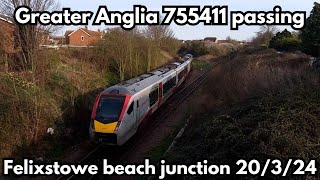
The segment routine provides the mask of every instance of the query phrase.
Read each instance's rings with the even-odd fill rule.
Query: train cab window
[[[95,120],[105,123],[110,123],[118,121],[120,115],[122,110],[125,99],[125,96],[101,96],[99,100],[98,106],[97,107]]]
[[[148,106],[152,107],[158,100],[159,94],[158,89],[159,88],[155,89],[149,94],[150,105]]]
[[[127,114],[129,115],[133,112],[134,102],[132,102],[128,109]]]
[[[139,108],[139,100],[137,100],[137,108]]]

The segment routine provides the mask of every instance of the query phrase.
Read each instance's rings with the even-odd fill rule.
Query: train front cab
[[[135,127],[136,123],[134,115],[134,106],[135,104],[130,95],[112,94],[102,94],[97,97],[93,110],[92,115],[90,122],[89,132],[90,140],[96,142],[102,142],[111,145],[121,145],[125,142],[134,134],[136,129]]]

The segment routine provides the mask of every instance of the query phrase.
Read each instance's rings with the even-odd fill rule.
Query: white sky
[[[207,5],[229,5],[229,11],[271,11],[275,5],[280,5],[283,11],[306,11],[308,16],[315,1],[319,2],[319,0],[183,0],[133,0],[60,0],[61,6],[64,7],[69,7],[73,10],[79,10],[96,12],[100,4],[101,5],[107,5],[108,10],[127,11],[132,11],[134,5],[145,5],[150,10],[156,10],[161,12],[162,5],[198,5],[202,6]],[[189,39],[202,39],[208,36],[214,36],[219,38],[217,39],[224,39],[228,36],[240,40],[246,40],[252,37],[259,28],[258,26],[241,26],[238,31],[231,31],[230,26],[205,26],[201,24],[194,26],[178,26],[173,23],[171,26],[177,38],[186,40]],[[89,28],[95,30],[99,28],[102,29],[108,28],[105,26],[89,26]],[[76,29],[77,27],[72,26],[70,27],[64,27],[62,32],[58,32],[61,36],[66,29]],[[286,28],[291,29],[290,27],[283,26],[277,28],[282,29]]]

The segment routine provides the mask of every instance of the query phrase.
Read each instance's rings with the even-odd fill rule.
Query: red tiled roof
[[[96,37],[100,37],[104,34],[102,32],[89,30],[85,28],[79,28],[79,29],[72,31],[74,30],[68,30],[65,32],[65,36],[69,36],[70,35],[74,32],[80,30],[81,30],[86,33],[90,36]]]
[[[11,17],[0,13],[0,20],[7,22],[11,24],[14,24],[14,19]]]
[[[83,28],[80,29],[84,31],[87,33],[91,36],[95,36],[99,37],[102,36],[102,32],[94,31],[93,31]]]

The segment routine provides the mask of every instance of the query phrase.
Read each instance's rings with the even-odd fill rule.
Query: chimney
[[[96,31],[101,32],[100,28]]]
[[[88,26],[87,25],[84,27],[87,31],[88,30]]]

